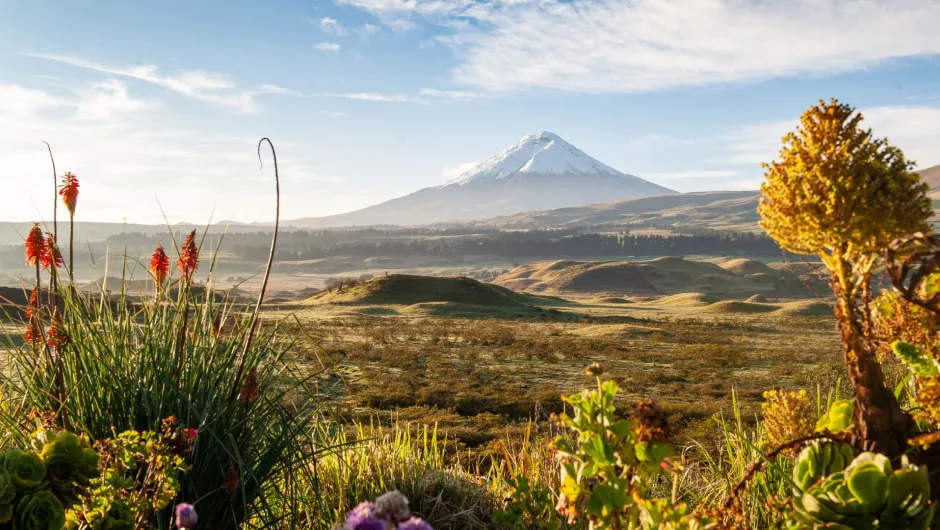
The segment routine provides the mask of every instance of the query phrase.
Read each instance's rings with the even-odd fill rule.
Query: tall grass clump
[[[316,483],[307,483],[307,499],[321,497],[328,509],[319,513],[309,512],[311,528],[328,528],[362,500],[372,498],[389,491],[397,490],[409,499],[411,511],[420,516],[438,530],[445,529],[483,530],[496,527],[491,523],[496,498],[488,486],[491,480],[474,473],[454,459],[446,440],[440,437],[436,428],[426,426],[416,429],[409,425],[396,423],[388,427],[358,423],[333,437],[334,446],[320,455],[315,466]],[[303,505],[317,506],[308,499]]]
[[[316,451],[299,451],[300,440],[309,440],[310,426],[317,418],[316,406],[298,397],[305,381],[293,373],[285,357],[294,343],[276,323],[260,325],[257,310],[238,307],[236,301],[211,289],[211,268],[207,287],[194,285],[199,258],[195,230],[178,249],[178,278],[173,278],[162,244],[154,253],[150,269],[154,289],[148,293],[129,293],[126,287],[132,277],[131,261],[125,260],[121,293],[89,295],[71,285],[44,285],[38,271],[46,264],[54,278],[58,264],[53,244],[51,260],[41,247],[27,248],[35,257],[38,290],[47,289],[56,305],[43,308],[40,295],[28,304],[26,322],[10,322],[26,330],[27,340],[10,339],[2,347],[7,363],[0,380],[5,404],[0,413],[6,444],[24,442],[29,428],[25,419],[39,417],[59,428],[81,433],[100,441],[126,430],[160,431],[167,419],[198,437],[188,463],[192,468],[181,480],[181,499],[194,504],[204,528],[285,527],[283,510],[273,508],[291,485],[273,482],[288,473],[315,484],[315,476],[303,477]],[[156,515],[151,523],[160,528],[170,527],[170,509]],[[72,218],[78,193],[61,194]],[[67,276],[74,282],[70,252]]]

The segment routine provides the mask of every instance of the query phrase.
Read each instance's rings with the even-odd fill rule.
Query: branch
[[[739,481],[732,489],[728,496],[721,502],[721,510],[730,510],[734,502],[755,474],[761,470],[766,462],[770,460],[774,460],[778,455],[784,451],[798,447],[807,442],[821,439],[825,439],[837,442],[845,441],[838,436],[830,433],[818,433],[812,435],[801,437],[782,444],[769,452],[763,454],[761,459],[752,462],[748,467],[746,472]]]

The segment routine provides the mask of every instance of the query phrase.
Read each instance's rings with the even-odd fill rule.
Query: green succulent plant
[[[65,523],[65,513],[62,504],[51,491],[43,490],[23,496],[16,505],[13,523],[13,528],[17,530],[61,530]]]
[[[832,404],[827,412],[822,416],[818,420],[815,428],[816,432],[825,432],[838,433],[849,429],[852,425],[854,410],[854,400],[837,400]]]
[[[822,469],[827,471],[841,467],[846,455],[836,444],[829,442],[808,447],[798,456],[794,469],[794,478],[797,488],[794,492],[793,511],[788,524],[788,529],[830,529],[835,530],[887,528],[921,530],[929,528],[936,507],[930,503],[930,488],[926,468],[913,465],[902,456],[900,469],[894,470],[886,456],[869,452],[861,453],[841,469],[824,476]]]
[[[8,523],[12,519],[13,513],[13,506],[16,495],[16,490],[12,482],[11,476],[6,471],[0,471],[0,524]]]
[[[847,444],[828,441],[818,441],[806,446],[798,456],[793,468],[793,480],[796,486],[795,493],[799,493],[806,490],[811,486],[826,477],[845,469],[854,460],[854,452],[851,446]]]
[[[46,467],[41,458],[34,453],[24,451],[17,449],[12,449],[0,456],[0,467],[10,475],[11,481],[17,493],[26,494],[34,492],[46,487],[45,477],[46,473]]]
[[[79,496],[86,491],[92,479],[99,477],[98,463],[99,455],[91,448],[86,440],[70,433],[62,432],[49,434],[44,432],[34,440],[34,444],[41,446],[37,448],[46,467],[46,477],[52,489],[67,506],[71,506],[80,502]]]

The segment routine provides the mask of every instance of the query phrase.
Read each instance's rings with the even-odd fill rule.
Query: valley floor
[[[543,420],[563,407],[559,396],[592,385],[583,368],[595,361],[625,390],[620,405],[629,411],[638,400],[654,399],[665,408],[682,441],[714,439],[717,432],[711,418],[731,411],[734,392],[748,418],[754,418],[765,390],[776,388],[802,388],[814,393],[817,386],[825,392],[834,387],[843,370],[832,316],[787,312],[786,307],[807,305],[806,301],[772,304],[714,303],[681,296],[637,303],[609,299],[569,301],[547,299],[541,313],[494,312],[493,308],[458,308],[431,304],[401,305],[287,304],[269,308],[268,317],[291,315],[304,327],[308,338],[298,352],[312,362],[332,367],[319,382],[320,388],[348,419],[414,422],[437,425],[464,446],[485,453],[492,449],[496,440],[521,433],[528,419]]]

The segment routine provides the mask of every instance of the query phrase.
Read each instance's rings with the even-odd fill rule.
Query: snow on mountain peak
[[[553,133],[547,131],[543,131],[537,134],[526,136],[508,148],[474,167],[448,184],[462,185],[474,182],[504,179],[518,173],[545,174],[605,174],[622,176],[622,173],[594,159]]]

